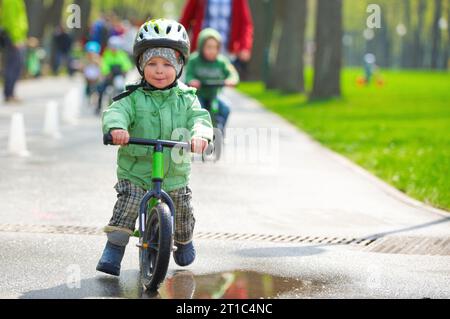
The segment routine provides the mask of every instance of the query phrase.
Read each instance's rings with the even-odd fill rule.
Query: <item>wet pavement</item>
[[[74,235],[0,232],[0,240],[3,244],[0,253],[0,298],[45,298],[187,298],[395,298],[450,298],[450,277],[448,273],[448,256],[415,256],[380,254],[361,251],[355,248],[323,245],[302,245],[237,241],[207,240],[196,240],[197,260],[189,267],[179,267],[171,260],[167,277],[157,294],[143,291],[139,279],[137,242],[134,238],[127,248],[122,264],[121,277],[114,277],[96,271],[95,267],[106,239],[97,235]]]
[[[248,162],[225,156],[223,161],[216,163],[194,163],[191,182],[198,234],[214,233],[195,240],[198,256],[196,262],[185,270],[171,262],[167,279],[156,296],[143,292],[139,284],[138,252],[131,242],[124,259],[121,277],[115,278],[96,272],[95,267],[105,243],[105,236],[81,234],[49,233],[45,234],[26,230],[34,225],[101,227],[109,220],[115,199],[115,148],[102,146],[99,119],[86,111],[77,125],[61,125],[62,139],[56,140],[42,135],[42,127],[46,102],[50,97],[62,102],[64,93],[81,81],[49,78],[36,82],[21,82],[21,90],[28,93],[26,103],[19,107],[0,107],[0,204],[1,224],[28,225],[23,232],[11,232],[0,226],[0,298],[355,298],[450,298],[450,256],[442,249],[434,256],[428,255],[427,242],[437,250],[450,236],[450,219],[445,214],[404,199],[309,139],[286,122],[232,91],[226,93],[233,102],[230,128],[275,128],[279,130],[279,151],[274,162]],[[31,156],[27,158],[10,157],[6,152],[10,115],[18,110],[24,113]],[[375,236],[381,238],[372,250],[359,246],[330,244],[343,238],[369,238]],[[231,143],[225,146],[228,154],[235,155],[242,150]],[[394,249],[390,239],[396,236]],[[401,247],[400,243],[409,243],[409,247]]]

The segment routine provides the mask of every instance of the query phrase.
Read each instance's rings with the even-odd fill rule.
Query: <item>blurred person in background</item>
[[[376,65],[376,59],[375,55],[371,53],[368,53],[364,55],[364,64],[365,82],[368,86],[369,85],[372,79],[372,77],[375,71]]]
[[[357,76],[357,84],[359,87],[368,86],[373,82],[379,87],[383,87],[385,83],[379,67],[376,63],[376,56],[371,53],[366,53],[363,58],[363,62],[364,76]]]
[[[218,96],[221,90],[221,86],[207,86],[208,81],[224,81],[223,86],[234,87],[239,83],[239,76],[235,68],[230,62],[228,58],[220,53],[220,49],[223,44],[220,34],[215,30],[211,28],[206,28],[200,32],[197,45],[197,51],[192,54],[186,67],[186,83],[190,86],[197,88],[196,93],[203,108],[207,109],[214,120],[216,127],[221,130],[224,136],[224,131],[230,112],[230,107],[221,99]],[[212,112],[215,108],[219,112]]]
[[[95,21],[91,27],[89,39],[90,41],[94,41],[100,44],[101,46],[101,52],[102,54],[107,45],[108,39],[110,35],[110,33],[108,23],[108,19],[106,14],[103,14],[100,18]]]
[[[121,36],[126,32],[125,27],[122,21],[118,16],[113,14],[111,17],[111,23],[109,32],[109,36]]]
[[[82,62],[82,67],[86,85],[85,88],[85,94],[88,99],[90,104],[92,105],[91,98],[94,94],[98,92],[98,86],[101,79],[101,57],[100,55],[101,47],[99,43],[94,41],[88,41],[85,46],[85,56]]]
[[[27,42],[26,59],[26,67],[27,75],[36,78],[42,75],[42,63],[46,55],[45,50],[40,47],[40,43],[38,39],[34,37],[30,37]]]
[[[221,50],[223,54],[228,56],[240,73],[245,71],[246,66],[251,57],[251,52],[253,44],[253,23],[249,7],[247,0],[187,0],[181,15],[180,22],[191,35],[192,51],[195,51],[198,40],[199,33],[206,28],[211,28],[217,30],[221,36],[223,45]]]
[[[67,33],[62,25],[56,27],[52,37],[52,50],[53,54],[52,61],[52,70],[54,75],[57,75],[62,64],[66,66],[67,71],[69,75],[72,75],[74,71],[72,67],[71,54],[72,44],[72,40],[71,36]]]
[[[118,36],[111,36],[108,41],[108,45],[102,56],[101,71],[104,80],[99,86],[99,97],[97,110],[97,114],[100,114],[102,108],[103,100],[103,95],[105,91],[109,86],[113,85],[116,78],[120,77],[124,79],[125,74],[131,69],[132,69],[133,65],[127,53],[123,49],[123,39]],[[116,88],[117,94],[126,88],[124,82],[122,88]],[[108,103],[111,101],[107,101]]]
[[[4,48],[3,56],[4,96],[5,103],[17,103],[21,101],[14,95],[15,85],[20,76],[23,64],[26,41],[27,41],[28,27],[28,23],[25,4],[23,0],[0,0],[0,28],[2,28]]]

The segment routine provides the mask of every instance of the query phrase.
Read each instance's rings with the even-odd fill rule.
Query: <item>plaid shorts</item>
[[[146,191],[127,180],[119,180],[114,187],[118,193],[117,198],[118,198],[113,210],[113,215],[108,225],[114,228],[124,228],[130,230],[130,233],[134,231],[139,212],[139,208],[142,197],[145,195]],[[193,213],[193,208],[191,204],[192,190],[187,186],[168,192],[168,194],[173,200],[175,208],[175,222],[176,226],[175,233],[175,241],[179,243],[187,243],[192,240],[195,223],[195,219]]]

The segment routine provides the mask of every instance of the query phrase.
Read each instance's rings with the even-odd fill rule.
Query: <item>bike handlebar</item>
[[[130,138],[128,144],[132,144],[150,146],[155,146],[160,145],[163,147],[167,147],[172,148],[177,146],[185,149],[190,150],[190,143],[186,142],[173,141],[165,140],[150,139],[136,138]],[[103,141],[104,145],[114,145],[113,143],[112,136],[110,133],[106,133],[103,137]]]
[[[201,85],[207,87],[224,87],[225,85],[225,81],[223,80],[206,80],[201,82]]]

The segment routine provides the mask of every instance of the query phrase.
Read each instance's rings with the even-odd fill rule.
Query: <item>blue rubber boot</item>
[[[196,252],[192,240],[190,243],[184,244],[174,243],[177,248],[177,249],[174,253],[174,259],[177,265],[182,266],[187,266],[191,264],[195,259],[196,255]]]
[[[124,255],[125,250],[125,246],[120,246],[113,244],[109,241],[106,244],[106,245],[102,255],[97,265],[96,270],[112,275],[116,276],[120,275],[121,262]]]

